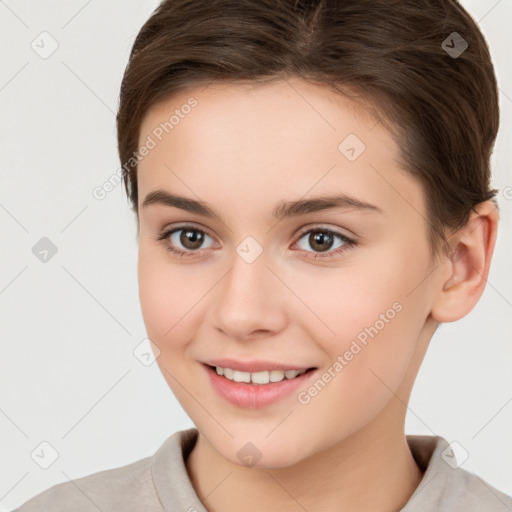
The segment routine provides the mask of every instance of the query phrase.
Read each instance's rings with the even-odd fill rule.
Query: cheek
[[[428,260],[418,257],[415,262],[407,261],[404,255],[408,253],[396,247],[386,253],[384,258],[376,258],[364,265],[357,265],[331,273],[323,271],[300,281],[300,289],[294,289],[299,296],[307,297],[306,304],[315,315],[307,313],[310,320],[305,324],[310,331],[311,339],[315,339],[328,357],[325,364],[336,377],[331,380],[336,384],[327,386],[336,391],[330,399],[354,406],[363,402],[376,404],[389,397],[391,390],[395,391],[403,379],[416,348],[416,343],[426,317],[426,300],[421,290],[412,291],[427,273]],[[350,396],[345,395],[350,389]]]
[[[150,338],[157,342],[159,346],[169,345],[169,341],[182,339],[178,334],[186,323],[188,311],[192,310],[193,306],[206,291],[206,285],[196,286],[201,283],[196,279],[191,280],[191,274],[185,271],[177,265],[171,265],[165,258],[165,249],[149,249],[140,244],[138,260],[138,274],[139,298],[146,329]]]
[[[178,400],[187,412],[194,408],[190,396],[180,384],[190,380],[186,358],[186,347],[196,336],[197,325],[201,325],[197,319],[198,309],[197,304],[210,286],[207,280],[201,280],[198,275],[184,271],[183,267],[171,264],[165,260],[165,256],[140,244],[138,266],[139,298],[147,335],[159,350],[157,363],[163,376]]]
[[[308,311],[302,310],[303,323],[312,331],[312,339],[322,338],[329,353],[347,349],[351,340],[357,338],[363,342],[368,335],[368,330],[375,325],[379,332],[385,332],[397,316],[404,302],[407,286],[407,277],[401,271],[388,268],[380,270],[374,266],[356,265],[342,269],[334,269],[331,273],[322,268],[300,279],[294,278],[294,291],[302,300]]]

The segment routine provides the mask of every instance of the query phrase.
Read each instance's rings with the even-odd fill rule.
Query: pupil
[[[187,231],[183,230],[180,238],[180,242],[186,247],[190,249],[195,249],[200,247],[202,243],[203,239],[203,233],[198,231],[190,230]]]
[[[315,232],[310,235],[310,243],[311,247],[320,251],[326,251],[331,247],[332,243],[332,235],[321,232]]]

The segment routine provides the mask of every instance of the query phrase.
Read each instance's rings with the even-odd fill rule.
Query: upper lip
[[[279,370],[283,371],[292,370],[299,370],[308,369],[314,367],[306,365],[302,366],[262,360],[256,360],[240,361],[227,358],[221,359],[213,359],[202,362],[205,364],[211,366],[216,366],[224,368],[228,368],[239,371],[248,372],[258,372],[268,370]]]

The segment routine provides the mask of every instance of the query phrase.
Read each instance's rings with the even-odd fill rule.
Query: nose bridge
[[[262,292],[267,280],[265,274],[269,273],[267,266],[267,257],[262,253],[254,257],[252,248],[243,253],[243,246],[239,246],[232,258],[231,262],[232,269],[228,277],[226,288],[226,298],[232,296],[238,303],[242,297],[249,302],[258,299],[257,295]]]
[[[248,336],[255,331],[275,331],[280,329],[283,315],[278,303],[278,295],[273,289],[280,284],[267,267],[269,263],[267,255],[262,246],[253,237],[247,237],[236,247],[230,262],[231,269],[226,276],[218,290],[216,297],[215,320],[216,326],[231,336],[241,338]]]

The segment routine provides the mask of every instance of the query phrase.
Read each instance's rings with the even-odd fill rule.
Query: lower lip
[[[279,382],[269,383],[264,385],[256,384],[235,382],[217,374],[215,369],[203,364],[207,372],[213,387],[218,393],[222,397],[234,405],[240,407],[251,409],[258,409],[275,403],[283,399],[299,389],[317,370],[308,371],[301,375],[292,379],[285,379]]]

